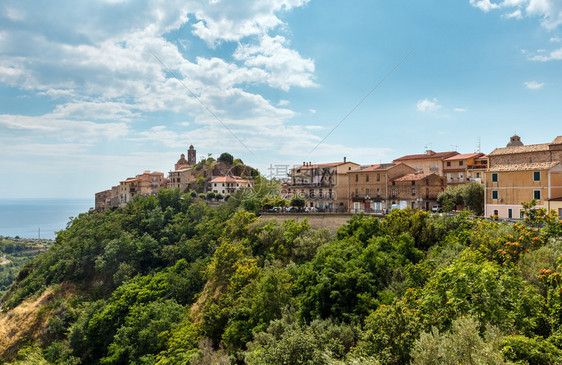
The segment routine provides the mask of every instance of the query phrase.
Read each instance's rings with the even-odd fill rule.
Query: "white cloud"
[[[520,9],[518,9],[512,12],[513,13],[504,14],[503,17],[510,19],[521,19],[523,18],[522,13]]]
[[[536,52],[536,54],[529,57],[529,60],[536,61],[545,62],[555,60],[562,60],[562,48],[559,48],[559,49],[552,51],[549,53],[544,52],[544,50],[540,50]]]
[[[461,108],[455,108],[454,111],[457,112],[467,112],[468,110],[469,109]]]
[[[524,82],[524,84],[527,89],[536,90],[540,89],[545,85],[544,83],[540,83],[535,81],[530,81],[528,82]]]
[[[499,8],[499,5],[494,3],[490,2],[490,0],[470,0],[470,4],[481,9],[482,11],[487,12],[493,9],[495,9]]]
[[[494,2],[487,0],[470,0],[471,5],[480,9],[485,12],[497,9],[502,9],[512,11],[503,15],[504,17],[520,19],[524,17],[535,17],[539,18],[542,26],[548,29],[554,29],[562,25],[562,2],[559,0],[506,0]]]
[[[36,117],[32,116],[12,115],[0,115],[0,126],[13,130],[28,131],[44,137],[48,135],[54,136],[68,140],[80,140],[94,141],[100,139],[114,139],[128,135],[130,131],[129,127],[124,123],[96,123],[89,121],[80,121],[54,118],[51,116],[42,116]]]
[[[427,97],[426,99],[418,101],[417,106],[417,110],[421,112],[433,112],[439,110],[442,106],[437,103],[437,99],[435,97],[433,100],[429,100]]]
[[[290,104],[291,103],[287,100],[282,99],[282,100],[279,101],[277,105],[278,106],[286,106]]]
[[[317,110],[313,109],[309,109],[309,112],[312,114],[316,114],[317,112]]]
[[[244,45],[240,44],[234,55],[235,59],[243,62],[247,67],[257,67],[265,69],[269,73],[268,82],[270,86],[280,88],[288,92],[291,86],[308,87],[316,86],[313,75],[315,68],[313,60],[309,59],[303,59],[297,52],[286,47],[288,43],[284,37],[280,36],[271,37],[265,36],[260,39],[259,45]]]

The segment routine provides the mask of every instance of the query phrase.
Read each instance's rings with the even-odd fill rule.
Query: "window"
[[[416,194],[416,189],[414,188],[411,189],[412,193],[412,196],[415,196]]]
[[[511,208],[509,208],[508,211],[508,218],[513,218],[513,212]]]
[[[369,192],[369,188],[366,188],[366,193],[368,196]]]
[[[411,185],[415,185],[415,181],[413,181],[412,180]]]
[[[536,181],[541,181],[541,175],[540,171],[537,171],[533,172],[533,181],[538,182]]]
[[[476,174],[476,178],[480,178],[480,174],[478,171]]]
[[[541,200],[541,191],[539,190],[535,190],[534,189],[533,194],[534,199],[539,200]]]
[[[360,175],[355,175],[355,181],[358,182],[358,176]]]
[[[447,162],[447,167],[450,167],[451,166],[451,162]]]
[[[369,182],[369,175],[366,175],[366,177],[365,181],[368,182]]]
[[[465,161],[459,161],[459,166],[463,166],[464,162]]]
[[[498,182],[498,174],[496,173],[492,173],[492,182]]]
[[[377,181],[380,181],[380,173],[378,173],[377,176]]]
[[[494,210],[493,212],[493,216],[495,216],[495,217],[499,216],[499,211],[498,210]]]
[[[492,193],[492,198],[493,200],[497,200],[498,198],[498,192],[497,190],[493,190]]]

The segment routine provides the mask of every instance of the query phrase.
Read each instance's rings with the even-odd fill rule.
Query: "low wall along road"
[[[301,222],[306,218],[313,229],[325,228],[329,229],[333,233],[335,233],[339,227],[347,222],[354,215],[350,213],[279,213],[262,213],[260,218],[267,219],[273,219],[280,223],[284,222],[286,220],[292,219],[297,222]]]

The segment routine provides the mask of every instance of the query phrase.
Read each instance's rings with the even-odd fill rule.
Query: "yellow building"
[[[316,164],[303,162],[301,166],[291,169],[291,180],[286,186],[288,198],[298,194],[305,198],[307,207],[313,207],[329,211],[339,211],[344,212],[348,210],[349,193],[349,189],[347,173],[360,165],[347,161],[344,156],[343,162]]]
[[[497,216],[501,218],[520,218],[520,213],[522,210],[521,202],[529,202],[534,199],[537,201],[537,208],[548,208],[548,201],[555,197],[562,197],[562,165],[558,162],[538,162],[540,163],[524,164],[498,165],[490,168],[486,173],[486,207],[485,212],[487,216]]]
[[[489,165],[485,175],[485,215],[490,216],[496,216],[500,218],[520,218],[522,207],[521,202],[529,202],[534,199],[538,202],[536,207],[549,209],[556,205],[557,199],[562,197],[562,136],[557,137],[552,143],[537,144],[524,146],[519,136],[513,135],[505,148],[497,148],[488,155]]]

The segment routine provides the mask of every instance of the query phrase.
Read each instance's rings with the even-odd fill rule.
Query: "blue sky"
[[[437,151],[456,150],[466,154],[480,148],[485,154],[505,144],[515,131],[526,144],[549,142],[562,133],[562,2],[553,0],[443,0],[409,1],[264,0],[152,1],[112,0],[83,2],[3,0],[0,7],[0,197],[88,197],[146,169],[167,172],[191,143],[200,156],[228,152],[267,173],[269,165],[292,165],[307,161],[319,162],[338,161],[344,157],[361,164],[386,162],[406,154],[423,153],[427,147]],[[408,54],[406,59],[314,152],[310,151]]]

